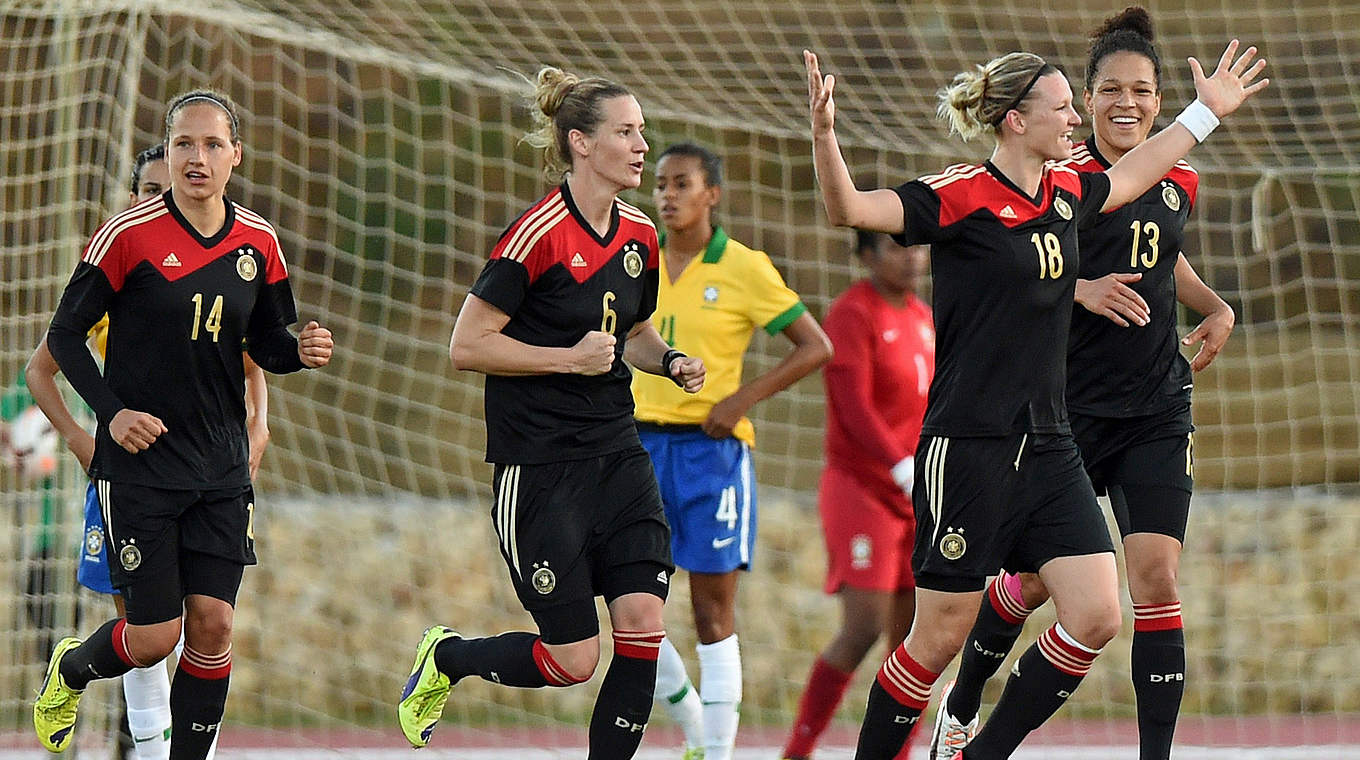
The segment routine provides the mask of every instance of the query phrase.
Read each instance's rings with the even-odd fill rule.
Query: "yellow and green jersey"
[[[686,354],[702,358],[707,370],[705,385],[699,393],[687,394],[666,377],[635,372],[632,387],[638,421],[663,424],[697,424],[703,422],[713,405],[734,393],[741,385],[743,358],[755,328],[762,328],[771,335],[780,333],[807,310],[797,294],[787,286],[766,254],[730,239],[721,227],[715,228],[708,246],[673,281],[666,264],[664,239],[660,261],[660,289],[652,321],[665,341]],[[733,436],[754,445],[754,429],[749,419],[743,418],[733,431]]]

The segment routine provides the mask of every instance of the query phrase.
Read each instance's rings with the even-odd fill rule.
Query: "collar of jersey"
[[[722,257],[729,241],[729,236],[721,226],[714,226],[711,238],[704,251],[701,263],[710,264],[718,263]],[[664,230],[659,235],[659,245],[664,248],[666,241],[666,234]]]
[[[567,181],[563,180],[560,186],[561,194],[571,214],[583,230],[588,234],[602,247],[607,247],[614,237],[620,227],[620,217],[617,198],[611,203],[610,225],[609,230],[604,236],[600,236],[590,223],[583,216],[576,205],[570,191]]]
[[[1094,135],[1093,135],[1085,141],[1089,152],[1104,169],[1107,170],[1113,165],[1099,152]]]
[[[1045,200],[1045,181],[1049,171],[1046,165],[1043,171],[1037,197],[1029,195],[1019,187],[988,159],[985,164],[990,175],[1000,183],[1021,197],[1025,199],[1035,208],[1041,208]]]
[[[203,237],[184,216],[173,199],[172,190],[167,189],[163,195],[165,204],[170,214],[188,235],[194,239],[200,246],[206,250],[212,249],[223,241],[231,231],[234,223],[234,206],[230,200],[223,196],[226,212],[223,224],[219,231],[210,237]]]

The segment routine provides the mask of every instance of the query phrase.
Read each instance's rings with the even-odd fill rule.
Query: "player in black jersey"
[[[1158,184],[1130,203],[1107,212],[1079,234],[1081,256],[1068,349],[1067,399],[1074,435],[1097,493],[1108,493],[1123,538],[1134,617],[1132,668],[1139,723],[1141,760],[1167,760],[1184,687],[1185,649],[1176,577],[1188,513],[1192,480],[1190,401],[1191,371],[1207,367],[1230,335],[1235,319],[1232,309],[1197,276],[1181,249],[1186,221],[1198,189],[1198,177],[1189,165],[1179,161]],[[1160,61],[1152,40],[1152,22],[1145,8],[1132,7],[1107,20],[1093,35],[1086,70],[1084,101],[1094,135],[1076,149],[1069,165],[1080,171],[1102,171],[1147,139],[1160,108]],[[994,579],[965,646],[958,678],[937,716],[932,744],[938,757],[952,757],[950,744],[964,744],[975,726],[982,688],[1017,640],[1025,618],[1049,597],[1039,575],[1022,573],[1017,596],[1015,576]],[[1177,339],[1176,300],[1206,317],[1183,341]],[[1204,344],[1192,363],[1187,363],[1178,348],[1201,340]]]
[[[547,66],[538,73],[534,96],[541,128],[526,139],[546,150],[550,166],[567,170],[565,180],[511,224],[501,236],[459,313],[449,349],[454,368],[486,373],[487,460],[494,464],[492,515],[502,554],[521,602],[540,629],[471,640],[442,625],[424,633],[397,712],[400,725],[413,747],[427,746],[453,684],[467,675],[517,687],[569,686],[589,679],[599,659],[599,638],[594,596],[606,598],[613,630],[614,656],[599,691],[589,731],[590,758],[601,760],[633,757],[649,718],[663,628],[662,609],[671,573],[670,538],[655,477],[634,425],[629,366],[669,378],[692,394],[704,385],[704,362],[669,349],[650,322],[658,291],[658,247],[656,228],[643,212],[617,198],[619,191],[639,187],[647,150],[641,109],[629,90],[604,78],[582,79]]]
[[[982,165],[960,165],[892,189],[856,190],[834,135],[833,77],[822,77],[816,56],[805,50],[815,165],[831,223],[893,233],[902,244],[930,243],[937,338],[936,368],[917,454],[913,496],[918,522],[913,564],[917,582],[917,617],[909,636],[885,661],[871,690],[856,757],[893,758],[927,703],[935,679],[962,646],[988,576],[1001,566],[1039,572],[1053,596],[1059,619],[1021,659],[992,717],[960,756],[973,760],[1008,757],[1024,737],[1057,710],[1119,627],[1117,579],[1111,542],[1072,435],[1064,399],[1066,347],[1078,266],[1077,230],[1106,210],[1131,202],[1166,174],[1191,147],[1268,80],[1254,82],[1265,65],[1250,47],[1238,58],[1236,40],[1229,44],[1210,78],[1190,59],[1198,98],[1173,124],[1103,173],[1081,172],[1051,163],[1071,157],[1071,132],[1080,123],[1065,76],[1036,55],[1015,52],[959,75],[941,95],[940,113],[965,140],[990,131],[997,143],[991,159]]]
[[[243,383],[242,345],[261,368],[276,373],[326,365],[333,349],[330,332],[311,321],[296,338],[286,328],[297,316],[276,233],[261,216],[226,199],[225,187],[242,153],[235,107],[222,93],[197,89],[172,99],[165,120],[171,190],[112,217],[97,230],[63,295],[48,332],[48,344],[62,371],[99,420],[90,472],[99,494],[113,583],[125,599],[126,617],[111,620],[85,640],[65,638],[56,646],[33,714],[40,742],[54,753],[69,745],[80,695],[90,680],[114,677],[164,658],[176,646],[183,625],[186,643],[171,690],[171,760],[202,760],[219,730],[228,687],[233,609],[244,566],[254,563],[251,490]],[[106,312],[109,318],[107,353],[102,376],[85,344],[87,331]]]

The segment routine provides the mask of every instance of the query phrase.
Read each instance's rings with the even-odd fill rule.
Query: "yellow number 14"
[[[195,293],[192,298],[195,308],[191,331],[191,340],[197,340],[199,336],[199,322],[203,320],[203,330],[212,334],[212,342],[218,342],[223,308],[223,296],[218,294],[212,304],[205,321],[202,316],[203,293]]]

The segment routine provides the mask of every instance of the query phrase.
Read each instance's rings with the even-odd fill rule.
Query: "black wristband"
[[[680,378],[671,374],[670,369],[672,362],[678,358],[687,358],[686,354],[680,351],[673,349],[669,349],[663,356],[661,362],[661,374],[670,379],[679,387],[683,388],[684,384]]]

